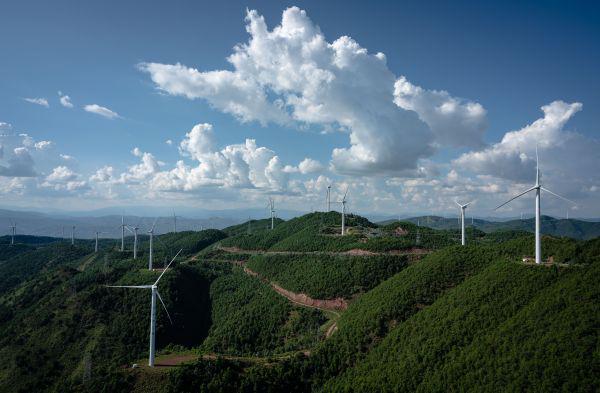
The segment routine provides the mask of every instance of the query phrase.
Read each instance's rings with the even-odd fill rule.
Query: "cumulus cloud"
[[[483,146],[482,138],[487,126],[486,111],[481,104],[452,97],[447,91],[426,90],[409,82],[406,77],[402,76],[394,83],[394,102],[403,109],[415,111],[423,121],[429,125],[436,138],[436,142],[442,145],[460,147],[460,146],[475,147]]]
[[[51,174],[46,177],[46,180],[54,182],[59,182],[57,181],[64,182],[74,180],[77,178],[77,174],[67,167],[65,166],[59,166],[54,168]]]
[[[46,98],[22,98],[27,102],[42,106],[46,107],[47,109],[49,106],[49,104]]]
[[[286,165],[283,170],[288,173],[294,173],[298,172],[302,174],[310,174],[322,171],[324,170],[324,166],[318,161],[310,158],[306,158],[299,163],[297,167]]]
[[[169,94],[203,99],[219,110],[233,115],[242,121],[257,121],[264,124],[272,122],[279,124],[315,125],[329,130],[336,129],[349,134],[349,146],[333,149],[331,159],[332,169],[344,174],[396,173],[415,168],[419,159],[432,155],[434,143],[474,146],[480,138],[486,112],[478,104],[452,98],[448,93],[420,91],[412,96],[402,95],[394,90],[398,79],[387,67],[385,55],[381,53],[371,54],[350,37],[343,36],[332,42],[328,42],[318,27],[310,20],[305,11],[292,7],[284,11],[280,25],[269,31],[263,17],[255,11],[248,11],[246,18],[246,29],[250,36],[249,42],[236,46],[228,59],[234,70],[201,71],[179,64],[141,63],[139,68],[148,73],[158,88]],[[470,127],[463,133],[476,138],[448,138],[446,133],[461,126]],[[449,123],[448,132],[444,127],[444,121]]]
[[[147,152],[143,152],[137,147],[132,150],[133,155],[140,158],[140,163],[130,166],[126,172],[122,173],[117,181],[118,183],[127,184],[138,184],[151,178],[151,177],[159,172],[161,164],[154,156],[153,154]]]
[[[113,119],[120,118],[119,114],[105,107],[95,104],[84,105],[84,110],[91,113],[94,113],[109,119]]]
[[[507,132],[501,141],[481,151],[467,152],[454,161],[455,165],[473,172],[491,175],[502,178],[522,181],[526,179],[531,179],[534,172],[535,162],[535,153],[536,145],[542,152],[558,147],[567,143],[567,139],[572,138],[575,134],[562,131],[565,125],[572,116],[582,109],[582,103],[566,103],[562,101],[556,101],[541,107],[545,116],[519,130]]]
[[[170,146],[173,145],[173,141],[171,139],[167,139],[165,142],[166,144]]]
[[[207,123],[195,125],[185,136],[179,146],[180,154],[197,162],[196,166],[187,165],[183,160],[179,161],[174,169],[158,173],[153,177],[151,185],[154,189],[166,191],[191,191],[208,186],[230,188],[253,188],[280,191],[287,187],[288,176],[278,156],[271,150],[265,147],[258,147],[254,139],[246,139],[245,143],[229,145],[219,150],[215,146],[213,127]]]
[[[65,166],[59,166],[54,168],[50,174],[45,179],[41,186],[48,188],[52,188],[57,191],[63,190],[64,191],[76,191],[86,189],[88,188],[87,182],[80,179],[80,175],[75,172],[71,169]]]
[[[114,168],[111,166],[104,166],[96,171],[95,174],[90,177],[90,181],[95,182],[103,183],[112,181],[113,179]]]
[[[66,95],[64,95],[60,90],[58,93],[60,102],[62,106],[69,108],[73,108],[74,106],[71,101],[71,100],[70,96]]]
[[[7,164],[3,165],[0,165],[0,176],[11,177],[35,177],[37,174],[34,168],[34,161],[31,156],[29,150],[25,147],[15,147],[9,156],[4,158]]]

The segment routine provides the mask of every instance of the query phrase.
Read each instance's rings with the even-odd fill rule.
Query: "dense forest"
[[[598,347],[600,319],[600,238],[585,240],[564,237],[542,236],[544,264],[537,266],[522,259],[533,255],[533,235],[518,228],[491,232],[469,227],[466,246],[459,246],[459,232],[451,228],[439,230],[402,221],[379,226],[357,215],[348,216],[348,234],[340,236],[340,213],[311,213],[288,221],[276,220],[273,231],[268,220],[255,220],[225,229],[168,233],[154,238],[155,271],[147,270],[149,238],[140,235],[138,259],[132,259],[132,238],[126,238],[126,251],[119,251],[120,242],[104,239],[97,254],[92,241],[77,240],[74,246],[61,239],[19,236],[15,245],[0,237],[0,392],[105,392],[128,391],[179,392],[233,392],[508,391],[596,391],[600,389]],[[162,266],[182,250],[158,286],[173,323],[161,306],[157,307],[157,368],[147,368],[150,303],[150,292],[105,286],[151,284],[162,273]],[[349,304],[341,310],[327,307],[326,299],[342,298]]]

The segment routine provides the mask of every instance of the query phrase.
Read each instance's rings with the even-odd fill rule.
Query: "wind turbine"
[[[121,250],[119,251],[123,252],[124,250],[124,246],[125,230],[126,226],[124,223],[124,217],[122,214],[122,222],[120,227],[121,227],[122,236],[121,239]]]
[[[138,233],[139,227],[135,226],[133,229],[128,226],[125,227],[130,231],[130,232],[134,234],[134,242],[133,255],[133,259],[137,259],[137,249],[138,237]]]
[[[462,205],[456,201],[454,202],[459,206],[460,210],[461,230],[461,243],[464,247],[465,243],[465,211],[468,205],[474,202],[472,201],[467,203],[463,205]]]
[[[347,201],[346,198],[349,188],[348,186],[346,190],[346,191],[341,201],[339,201],[337,202],[342,204],[342,222],[341,235],[344,235],[345,233],[345,219],[346,205]]]
[[[155,226],[158,219],[159,218],[156,218],[153,224],[151,229],[148,232],[150,237],[149,238],[149,270],[153,270],[153,239]]]
[[[331,185],[328,185],[327,190],[326,202],[327,204],[327,211],[330,212],[331,210]]]
[[[96,231],[95,234],[96,235],[95,238],[95,253],[98,253],[98,245],[99,235],[101,232]]]
[[[76,226],[74,225],[72,226],[71,241],[71,245],[74,245],[74,235]]]
[[[271,230],[275,229],[274,228],[274,221],[275,207],[274,200],[273,198],[269,198],[269,201],[267,207],[270,208],[271,226]]]
[[[158,298],[163,306],[172,325],[171,318],[167,310],[163,300],[159,294],[157,286],[162,277],[173,262],[182,250],[182,248],[170,262],[157,279],[154,284],[148,285],[115,286],[106,286],[112,288],[124,288],[147,289],[151,289],[151,306],[149,348],[149,360],[148,365],[154,368],[155,352],[156,318],[156,298]]]
[[[174,228],[174,232],[177,233],[177,219],[178,215],[177,217],[174,210],[173,211],[173,218]]]
[[[575,204],[576,203],[555,193],[541,186],[540,180],[539,157],[536,145],[536,180],[534,186],[512,198],[495,208],[496,210],[514,200],[530,192],[535,190],[535,260],[536,264],[541,264],[541,238],[540,234],[541,224],[541,190],[542,190],[571,203]]]
[[[14,240],[16,233],[16,222],[15,222],[11,220],[11,225],[10,227],[12,231],[11,240],[11,245],[14,245]]]

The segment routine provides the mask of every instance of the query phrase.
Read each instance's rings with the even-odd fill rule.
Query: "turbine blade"
[[[159,217],[155,218],[154,222],[152,226],[151,231],[153,231],[157,222],[158,218]]]
[[[532,187],[527,190],[515,196],[497,207],[493,210],[496,210],[512,201],[529,192],[535,189],[537,187]]]
[[[561,196],[543,187],[541,187],[541,189],[557,197],[574,204],[576,205],[576,202],[573,201],[567,198]]]
[[[125,225],[124,227],[129,231],[132,233],[134,233],[134,232],[129,226]]]
[[[170,321],[171,325],[173,325],[173,322],[168,311],[164,302],[160,294],[157,289],[156,293]]]
[[[464,205],[462,206],[466,207],[471,204],[475,202],[475,200],[474,200],[472,201],[471,201],[467,203]]]
[[[156,281],[154,285],[157,285],[160,280],[165,273],[173,262],[181,252],[184,249],[180,249],[177,253],[169,263],[165,269],[163,271]]]
[[[343,200],[345,200],[348,192],[349,190],[349,185],[346,190],[344,195]]]
[[[105,285],[105,287],[116,288],[128,288],[147,289],[152,288],[152,286],[150,285]]]
[[[460,207],[462,207],[462,205],[458,202],[455,200],[455,203]]]

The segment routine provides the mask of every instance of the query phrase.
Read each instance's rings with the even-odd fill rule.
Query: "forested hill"
[[[548,216],[542,216],[541,221],[541,233],[559,237],[564,236],[582,240],[591,239],[600,236],[600,222],[586,221],[574,219],[559,219]],[[501,230],[516,230],[521,231],[534,232],[535,226],[535,218],[520,219],[505,221],[492,221],[480,219],[472,219],[467,217],[465,221],[466,226],[475,228],[488,233]],[[460,229],[460,223],[458,218],[448,218],[436,216],[422,216],[418,217],[413,217],[401,220],[436,229]],[[379,224],[389,224],[397,220],[387,220]]]
[[[341,236],[340,213],[311,213],[288,221],[276,220],[272,231],[269,220],[253,221],[225,229],[171,233],[154,237],[155,271],[148,271],[148,236],[140,236],[137,260],[132,259],[132,238],[128,236],[123,253],[115,240],[102,240],[96,254],[93,241],[79,240],[75,244],[52,238],[19,237],[15,245],[0,237],[0,388],[0,392],[307,392],[552,391],[586,392],[598,390],[598,328],[600,324],[600,238],[581,240],[548,236],[542,238],[544,265],[538,266],[521,260],[533,253],[533,235],[517,230],[488,232],[469,227],[466,247],[460,246],[456,229],[438,230],[403,221],[380,226],[356,215],[347,216],[347,235]],[[153,283],[167,263],[181,248],[182,252],[158,285],[173,324],[159,303],[157,319],[157,368],[147,368],[150,296],[145,290],[105,287],[109,285],[140,285]]]

